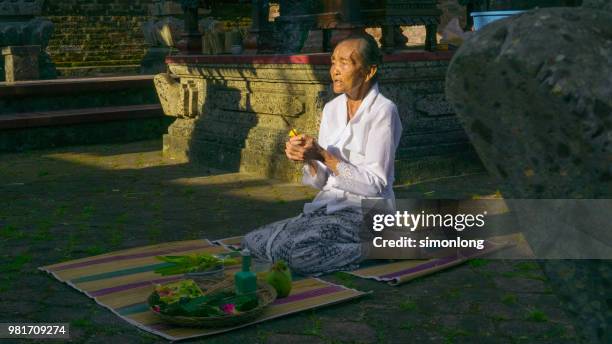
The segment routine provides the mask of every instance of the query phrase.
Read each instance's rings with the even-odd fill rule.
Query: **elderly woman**
[[[286,144],[286,156],[291,160],[304,163],[302,183],[321,190],[312,202],[305,204],[303,213],[296,217],[283,220],[258,228],[245,236],[242,245],[250,250],[254,258],[271,261],[285,260],[295,272],[306,274],[314,274],[356,268],[358,263],[367,257],[368,249],[359,237],[363,221],[361,210],[361,199],[371,198],[386,202],[389,208],[394,208],[395,202],[393,190],[395,153],[402,131],[401,124],[395,104],[380,93],[376,81],[377,69],[381,61],[381,55],[376,41],[368,35],[350,37],[340,42],[332,54],[330,71],[334,93],[340,94],[324,106],[318,139],[305,135],[293,136]]]

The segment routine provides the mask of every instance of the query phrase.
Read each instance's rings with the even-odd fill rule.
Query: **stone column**
[[[198,10],[200,6],[200,0],[180,0],[182,8],[184,12],[185,32],[182,37],[183,37],[182,43],[179,47],[183,53],[190,54],[202,54],[202,35],[198,29]]]
[[[436,50],[437,40],[436,33],[437,35],[437,25],[433,24],[429,24],[431,25],[426,25],[425,49],[429,51],[434,51]]]
[[[180,4],[174,1],[162,0],[155,0],[149,7],[149,13],[153,18],[143,24],[143,31],[146,43],[150,46],[146,54],[141,63],[141,74],[154,74],[166,71],[165,57],[171,54],[173,48],[175,48],[179,38],[185,33],[184,22],[182,19],[183,13]]]
[[[263,0],[252,0],[252,24],[250,29],[244,42],[244,49],[247,54],[253,54],[265,52],[272,52],[272,45],[270,41],[271,33],[270,26],[268,22],[269,10],[269,1]]]
[[[332,26],[333,28],[325,33],[324,51],[333,51],[334,47],[343,39],[353,34],[362,33],[364,32],[365,28],[362,22],[361,7],[359,1],[351,0],[325,0],[323,3],[323,11],[326,13],[337,13],[338,19]]]
[[[40,46],[19,46],[15,47],[11,46],[9,47],[2,48],[2,52],[5,62],[5,75],[7,83],[14,83],[15,81],[28,80],[34,80],[39,79],[39,62]]]

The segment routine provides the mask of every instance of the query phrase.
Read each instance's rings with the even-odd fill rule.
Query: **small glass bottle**
[[[257,280],[255,272],[250,271],[251,261],[250,251],[248,249],[244,249],[241,253],[242,257],[242,270],[236,273],[234,278],[235,280],[235,286],[236,294],[241,295],[255,295],[257,288]]]

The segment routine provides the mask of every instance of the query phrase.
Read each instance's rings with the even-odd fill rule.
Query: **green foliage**
[[[502,296],[501,301],[506,305],[512,305],[517,303],[517,298],[515,294],[507,293]]]
[[[86,318],[82,318],[80,319],[76,319],[70,322],[71,325],[77,328],[87,329],[93,327],[93,325],[92,321]]]
[[[66,210],[69,208],[65,205],[61,205],[63,206],[59,206],[54,212],[54,215],[58,217],[62,217],[66,214]]]
[[[543,311],[535,309],[532,309],[528,314],[526,318],[531,321],[538,322],[544,322],[548,321],[548,317],[547,316]]]
[[[354,275],[344,272],[336,272],[332,275],[340,280],[341,283],[347,287],[352,288],[356,287],[355,286],[355,281],[356,277]]]
[[[540,269],[538,264],[534,262],[521,262],[515,265],[515,270],[520,271],[526,272],[531,271],[537,271]]]
[[[321,334],[321,323],[320,318],[316,316],[315,312],[314,311],[309,315],[309,319],[311,323],[311,327],[305,330],[303,334],[315,336],[320,336]]]
[[[238,295],[232,290],[224,290],[210,294],[204,295],[195,282],[191,280],[184,280],[178,282],[170,283],[165,285],[157,286],[155,292],[151,294],[148,299],[148,304],[156,309],[163,314],[201,317],[220,316],[237,312],[244,312],[253,309],[258,306],[258,298],[254,295]]]
[[[399,328],[404,330],[413,331],[415,329],[415,325],[411,323],[407,323],[400,325]]]
[[[470,259],[468,263],[470,266],[475,268],[485,266],[489,264],[490,262],[491,261],[487,259],[478,258],[474,259]]]
[[[156,269],[155,272],[164,276],[184,273],[209,271],[219,267],[238,264],[238,260],[224,257],[222,258],[212,255],[203,253],[205,254],[193,254],[182,256],[157,256],[156,258],[159,260],[172,264],[172,265]]]
[[[461,294],[461,290],[458,288],[451,288],[445,292],[443,297],[446,299],[450,300],[451,299],[458,299]]]
[[[400,309],[406,311],[414,311],[418,309],[418,305],[413,301],[411,300],[407,300],[400,303],[399,306]]]
[[[50,229],[52,225],[51,223],[45,220],[44,220],[36,227],[38,227],[34,234],[32,235],[32,239],[35,241],[43,241],[52,240],[51,236]]]
[[[85,251],[88,255],[98,255],[104,252],[106,250],[100,246],[96,245],[94,245],[86,248]]]
[[[154,293],[158,295],[158,301],[162,303],[169,304],[174,303],[184,298],[190,299],[199,297],[203,295],[203,292],[193,280],[184,280],[176,282],[170,283],[163,285],[157,285]]]
[[[5,226],[0,226],[0,238],[9,239],[17,239],[22,238],[26,235],[21,231],[19,230],[15,227],[11,225],[3,225]]]
[[[19,255],[11,257],[5,257],[4,263],[0,264],[0,273],[17,272],[21,270],[24,265],[28,263],[32,260],[32,256],[28,255]]]
[[[514,267],[514,271],[506,272],[502,273],[502,276],[510,278],[520,277],[530,279],[537,280],[546,281],[546,278],[539,272],[541,272],[540,268],[538,264],[534,262],[519,262]]]

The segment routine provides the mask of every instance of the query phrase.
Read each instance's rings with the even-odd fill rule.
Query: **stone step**
[[[149,104],[158,104],[158,98],[153,83],[153,75],[129,75],[131,76],[60,79],[51,80],[19,81],[14,84],[0,83],[0,116],[18,113],[24,113],[67,110]],[[109,72],[118,73],[118,68],[111,68]],[[139,71],[137,67],[131,71]]]
[[[159,117],[163,117],[164,115],[160,104],[148,104],[144,105],[137,105],[79,109],[67,110],[19,113],[4,115],[0,115],[0,130],[39,127],[60,126],[87,123],[137,119]]]
[[[68,67],[58,67],[57,69],[60,76],[65,78],[76,77],[83,77],[90,76],[94,77],[116,75],[132,75],[140,73],[141,65],[126,65],[104,66],[97,66],[92,66]]]
[[[0,100],[5,99],[13,99],[29,97],[36,97],[56,95],[68,95],[77,93],[92,92],[105,92],[123,90],[130,90],[144,88],[149,88],[153,89],[153,75],[134,75],[130,76],[89,78],[81,78],[27,81],[20,81],[13,84],[9,84],[0,82]]]
[[[129,56],[124,56],[112,59],[100,59],[99,57],[89,58],[86,56],[79,58],[75,58],[73,57],[65,62],[59,62],[55,64],[57,68],[82,67],[103,67],[133,65],[140,65],[141,59],[132,59],[136,56],[131,55]]]

